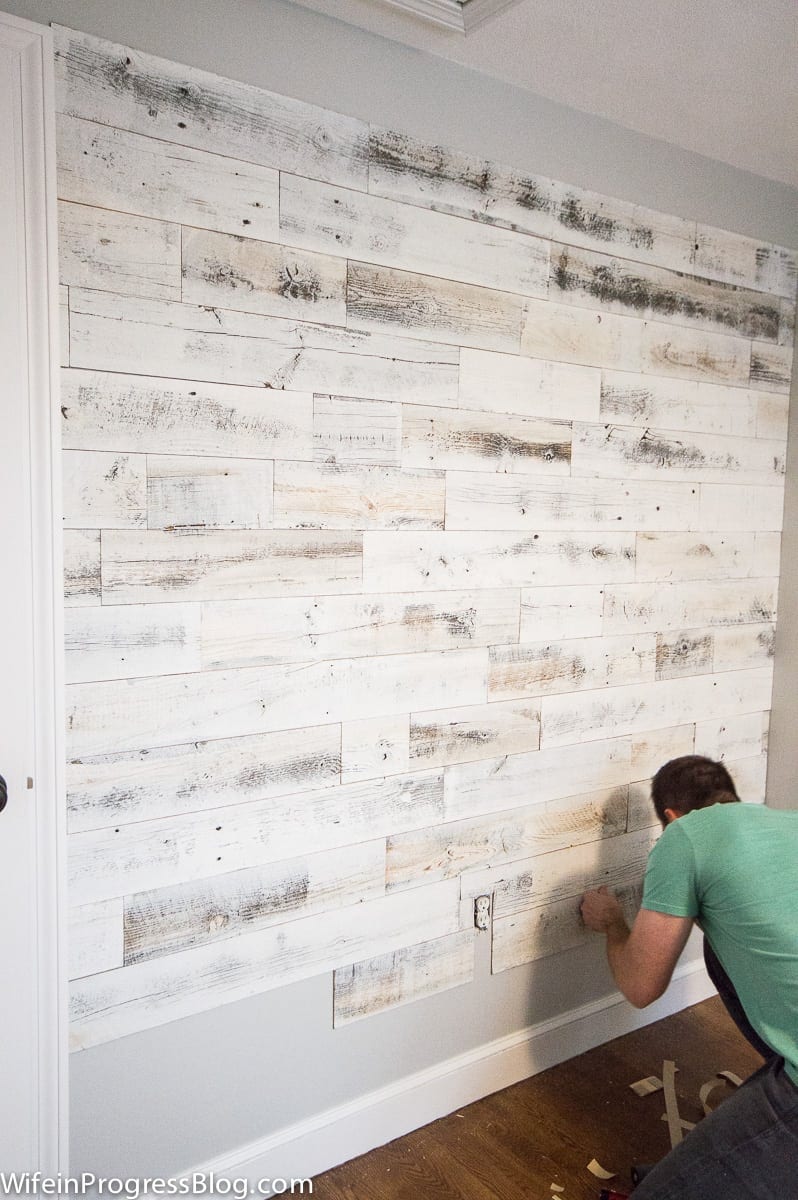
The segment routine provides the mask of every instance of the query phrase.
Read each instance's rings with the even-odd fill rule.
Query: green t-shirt
[[[746,803],[727,803],[693,811],[669,824],[649,855],[641,907],[652,911],[696,919],[734,986],[750,1023],[768,1045],[784,1058],[788,1074],[798,1085],[798,811],[783,811]]]

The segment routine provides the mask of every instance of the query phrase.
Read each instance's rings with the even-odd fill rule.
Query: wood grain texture
[[[100,530],[66,530],[63,536],[64,580],[65,604],[67,608],[92,606],[101,604],[101,581]]]
[[[756,756],[747,757],[741,760],[736,760],[727,764],[734,780],[737,792],[743,802],[762,804],[766,803],[767,767],[767,754]]]
[[[142,455],[65,451],[62,458],[64,529],[118,529],[147,527],[147,482],[146,461]]]
[[[638,427],[651,427],[689,432],[747,437],[755,433],[759,436],[768,436],[758,430],[758,413],[761,402],[760,394],[746,389],[696,381],[667,379],[621,371],[602,371],[600,413],[603,421]]]
[[[270,528],[273,523],[273,464],[269,461],[229,458],[147,455],[147,524],[149,529],[253,529]]]
[[[315,461],[343,465],[361,464],[366,465],[400,466],[402,453],[402,405],[387,401],[356,399],[334,396],[316,395],[314,399],[313,418],[313,457]]]
[[[715,282],[681,272],[676,272],[564,245],[552,246],[549,295],[552,299],[582,307],[624,313],[671,324],[733,333],[741,337],[778,341],[780,326],[780,310],[778,298],[730,284]]]
[[[757,538],[769,536],[750,533],[641,533],[636,536],[636,577],[638,581],[755,578],[766,578],[778,575],[778,559],[774,563],[768,553],[757,553]]]
[[[75,685],[67,689],[67,742],[71,758],[200,740],[231,737],[408,712],[417,705],[423,709],[478,704],[486,701],[487,650],[471,649],[433,653],[399,654],[382,659],[345,659],[268,668],[253,668]]]
[[[375,899],[385,894],[385,842],[380,840],[232,872],[219,877],[139,893],[124,900],[124,964],[129,965],[252,931],[278,925],[319,912],[325,912]]]
[[[409,404],[402,409],[402,463],[405,468],[428,468],[438,470],[533,474],[558,477],[570,475],[571,426],[569,422],[529,418],[506,415],[498,423],[495,414],[431,408]]]
[[[271,394],[261,389],[80,370],[66,370],[61,373],[62,436],[64,448],[135,453],[203,455],[251,458],[274,456],[309,461],[313,456],[313,396],[305,392]]]
[[[205,530],[186,529],[170,531],[111,531],[104,533],[102,569],[103,600],[107,603],[146,603],[160,600],[207,599],[349,592],[360,587],[362,566],[361,534],[350,533],[250,530]]]
[[[685,582],[645,583],[617,586],[612,584],[605,586],[604,633],[637,632],[707,626],[730,625],[773,621],[776,611],[777,591],[772,580],[709,580]]]
[[[540,735],[540,707],[536,702],[510,700],[479,706],[411,713],[409,735],[410,761],[417,767],[447,767],[459,763],[538,750]]]
[[[283,730],[278,732],[209,741],[198,740],[170,746],[135,751],[113,751],[103,755],[78,758],[67,762],[66,778],[69,831],[74,833],[188,814],[331,787],[339,783],[341,771],[341,734],[337,723],[324,726]]]
[[[124,961],[124,935],[123,902],[120,898],[70,908],[68,916],[69,957],[68,978],[73,980],[121,967]]]
[[[274,524],[278,529],[337,529],[346,530],[414,528],[427,529],[443,529],[445,513],[445,478],[442,471],[427,471],[358,464],[277,462],[275,466],[274,487]]]
[[[796,252],[732,232],[698,224],[696,231],[695,268],[709,278],[753,288],[789,298],[794,298],[796,283]]]
[[[74,288],[70,295],[70,352],[72,365],[103,371],[135,372],[146,361],[148,374],[200,381],[241,384],[274,390],[333,392],[357,397],[450,405],[456,404],[458,351],[454,347],[327,326],[298,325],[288,319],[166,302],[151,301]]]
[[[786,440],[788,432],[789,404],[789,396],[782,393],[767,393],[757,392],[756,427],[756,436],[776,440]]]
[[[487,588],[452,592],[371,593],[363,595],[209,602],[202,605],[201,639],[203,667],[209,668],[327,661],[337,659],[466,648],[512,642],[518,634],[519,590]]]
[[[276,927],[243,934],[234,940],[198,947],[158,960],[104,973],[73,985],[71,1000],[71,1048],[81,1049],[269,990],[275,986],[344,966],[350,962],[457,931],[458,909],[457,882],[378,899],[361,905],[311,916]]]
[[[369,718],[343,724],[341,731],[341,779],[344,784],[370,779],[375,779],[407,772],[410,768],[409,755],[409,733],[410,717],[406,714]],[[417,765],[431,768],[442,764],[433,762],[425,762]]]
[[[225,154],[213,154],[60,113],[56,114],[56,142],[59,197],[82,204],[234,234],[246,233],[246,237],[274,241],[278,236],[279,173],[273,169],[231,158]]]
[[[506,413],[529,417],[588,420],[599,419],[600,372],[593,368],[463,347],[460,355],[459,404],[461,408],[477,410],[495,414]]]
[[[697,722],[695,728],[695,752],[719,761],[728,760],[735,762],[739,759],[758,756],[766,752],[766,746],[769,721],[769,713],[750,713],[734,718],[705,720]]]
[[[582,637],[599,637],[602,632],[604,597],[603,587],[596,585],[588,586],[576,584],[571,586],[526,588],[521,591],[521,616],[518,642],[525,643],[547,639],[554,640]]]
[[[690,723],[677,726],[651,730],[631,736],[631,778],[636,781],[647,780],[669,759],[694,753],[695,724]]]
[[[750,386],[755,389],[786,394],[790,391],[794,351],[792,345],[773,345],[762,341],[752,343],[750,361]]]
[[[226,876],[237,871],[385,838],[390,832],[416,829],[441,819],[443,782],[441,772],[420,772],[408,775],[276,797],[185,814],[178,818],[155,819],[77,833],[70,838],[69,879],[74,903],[79,904]]]
[[[657,644],[653,635],[645,634],[638,636],[592,637],[491,647],[488,681],[488,697],[492,700],[542,696],[562,692],[650,681],[654,679]]]
[[[338,969],[334,973],[334,1024],[336,1028],[354,1021],[470,982],[474,976],[474,933],[462,931],[404,948]]]
[[[509,294],[405,271],[350,261],[347,266],[346,317],[347,328],[380,333],[390,329],[400,334],[440,343],[469,346],[490,350],[518,352],[522,312],[522,300]]]
[[[547,532],[525,536],[511,533],[445,532],[417,533],[399,531],[386,534],[364,533],[364,585],[367,589],[397,591],[427,588],[467,587],[474,580],[484,578],[501,587],[521,587],[536,583],[553,585],[631,579],[634,573],[633,535],[621,533],[565,534]]]
[[[136,676],[182,673],[200,669],[202,662],[200,646],[200,607],[196,604],[142,604],[118,606],[98,606],[70,609],[65,614],[65,679],[67,684],[124,678]]]
[[[343,325],[346,321],[346,268],[340,259],[301,251],[275,243],[198,229],[184,229],[182,233],[182,298],[185,302],[282,317],[294,317],[322,323]]]
[[[280,229],[286,243],[387,267],[393,267],[523,295],[546,296],[549,258],[547,243],[396,203],[372,195],[366,196],[283,174],[280,192]]]
[[[515,472],[510,477],[458,470],[447,475],[446,500],[446,528],[454,530],[539,531],[570,530],[670,530],[695,528],[699,520],[699,490],[686,482],[569,477],[560,479],[553,463],[541,465],[541,469],[555,474],[556,478],[519,478]],[[502,435],[494,435],[494,443],[502,444]]]
[[[368,129],[361,122],[245,84],[137,51],[55,25],[56,108],[60,112],[202,150],[209,151],[358,188],[366,187]]]
[[[126,295],[166,300],[181,300],[180,251],[180,227],[174,223],[133,216],[104,209],[60,201],[58,207],[59,229],[59,278],[66,285],[104,290]]]

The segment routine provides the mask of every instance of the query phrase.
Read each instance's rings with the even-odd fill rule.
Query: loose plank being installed
[[[66,771],[69,832],[120,826],[131,822],[145,822],[195,812],[327,787],[339,783],[341,764],[340,726],[330,725],[210,741],[198,741],[140,751],[123,751],[68,761]]]
[[[86,34],[55,26],[56,109],[60,112],[207,151],[230,155],[260,164],[358,188],[366,187],[367,159],[367,127],[360,122],[259,88],[121,46]]]
[[[114,530],[104,533],[102,569],[104,603],[145,603],[160,600],[207,599],[346,592],[359,589],[361,578],[361,535],[357,534],[259,530],[197,531],[192,530],[127,532]]]
[[[274,242],[278,236],[279,173],[272,169],[164,141],[58,113],[56,119],[56,148],[58,163],[58,191],[61,198],[106,209],[176,222]]]
[[[334,1026],[338,1027],[351,1022],[469,982],[474,977],[474,934],[469,929],[382,955],[334,971]]]
[[[443,471],[419,471],[390,467],[343,464],[278,462],[275,466],[274,491],[274,522],[276,528],[297,529],[388,529],[402,528],[441,529],[444,523],[445,479]]]
[[[189,949],[166,958],[96,975],[73,985],[71,1000],[71,1047],[81,1049],[240,999],[374,955],[458,931],[458,887],[455,881],[303,918],[285,925],[243,934],[234,940]]]
[[[184,382],[179,380],[71,369],[61,372],[62,440],[65,448],[127,452],[247,457],[280,457],[309,461],[313,456],[313,395],[297,392],[273,394],[263,388]]]
[[[718,283],[692,276],[568,246],[552,246],[550,297],[576,306],[635,315],[677,325],[734,333],[741,337],[778,341],[780,325],[780,311],[778,299],[728,284]]]
[[[456,405],[458,349],[407,338],[390,337],[320,325],[301,324],[285,319],[171,302],[148,301],[74,288],[70,295],[70,349],[72,365],[103,371],[137,372],[145,362],[148,373],[176,378],[230,383],[292,391],[338,392],[358,397]]]
[[[181,297],[180,246],[180,227],[174,224],[61,201],[58,206],[59,228],[59,275],[62,282],[71,286],[91,288],[147,298],[178,301]]]
[[[403,405],[402,424],[402,467],[429,468],[459,472],[465,470],[565,476],[570,474],[571,423],[563,421],[549,421],[516,416],[497,418],[495,414]]]

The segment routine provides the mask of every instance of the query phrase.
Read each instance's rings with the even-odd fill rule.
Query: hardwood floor
[[[698,1095],[700,1085],[720,1070],[730,1070],[745,1078],[762,1063],[760,1058],[739,1034],[716,997],[618,1039],[484,1099],[314,1179],[314,1196],[320,1200],[597,1200],[602,1187],[614,1186],[623,1192],[631,1191],[631,1164],[657,1161],[670,1148],[662,1092],[639,1099],[628,1084],[648,1075],[660,1076],[664,1058],[677,1061],[676,1087],[680,1113],[684,1120],[696,1121],[702,1115]],[[592,1158],[618,1174],[611,1184],[602,1183],[585,1169]],[[710,1100],[714,1107],[723,1092],[721,1087]],[[561,1194],[551,1192],[552,1183],[565,1189]]]

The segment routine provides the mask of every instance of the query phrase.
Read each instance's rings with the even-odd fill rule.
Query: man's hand
[[[588,928],[599,933],[606,933],[620,925],[626,928],[626,923],[621,906],[615,895],[609,892],[605,885],[596,890],[588,891],[583,897],[580,908],[583,921]]]

